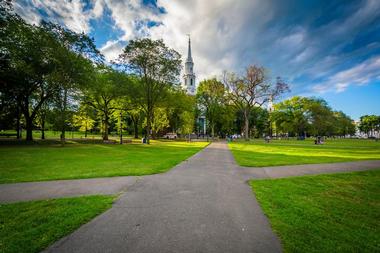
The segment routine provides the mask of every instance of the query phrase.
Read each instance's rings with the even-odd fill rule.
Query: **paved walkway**
[[[123,192],[138,181],[139,177],[110,177],[108,178],[80,179],[72,180],[61,180],[41,182],[16,183],[12,184],[0,184],[0,203],[6,203],[24,201],[47,199],[65,197],[72,197],[86,195],[109,195]]]
[[[46,252],[280,252],[281,248],[279,240],[272,231],[268,222],[252,193],[250,187],[242,181],[238,172],[238,168],[226,144],[222,143],[213,143],[203,150],[166,173],[143,178],[128,189],[128,193],[121,196],[111,209],[102,214],[73,233],[57,242],[49,248]]]
[[[370,160],[366,161],[347,162],[339,163],[312,164],[296,165],[279,166],[267,167],[240,167],[241,173],[244,179],[248,180],[251,179],[276,178],[281,178],[298,176],[319,174],[336,173],[343,172],[362,171],[367,170],[380,169],[380,160]]]
[[[237,166],[225,143],[213,143],[205,149],[183,162],[167,173],[141,177],[122,177],[23,183],[0,185],[0,202],[9,202],[84,195],[127,193],[121,195],[112,208],[81,227],[75,232],[52,245],[46,252],[281,252],[280,240],[273,234],[266,218],[245,181],[253,178],[274,178],[313,174],[342,172],[380,168],[380,160],[329,164],[298,165],[258,168],[249,168]]]

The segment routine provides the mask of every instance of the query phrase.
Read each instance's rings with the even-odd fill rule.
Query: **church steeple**
[[[186,62],[193,62],[193,60],[191,54],[191,43],[190,36],[189,34],[188,47],[188,54]]]
[[[184,78],[184,83],[183,85],[186,90],[188,94],[193,95],[195,94],[195,75],[193,71],[193,67],[194,65],[191,53],[191,43],[190,36],[189,34],[188,47],[188,53],[187,58],[185,63]]]

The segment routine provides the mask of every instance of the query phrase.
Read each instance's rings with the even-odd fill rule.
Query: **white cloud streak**
[[[319,93],[323,93],[331,91],[342,92],[346,90],[350,85],[365,85],[372,81],[380,80],[380,55],[371,58],[351,68],[338,72],[329,78],[324,82],[317,84],[313,87],[313,90]]]

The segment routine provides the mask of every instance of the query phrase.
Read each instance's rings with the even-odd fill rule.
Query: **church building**
[[[187,58],[185,62],[185,66],[183,79],[183,85],[182,85],[188,95],[194,96],[196,93],[196,85],[195,83],[196,77],[194,73],[194,64],[191,53],[191,42],[190,37],[189,35],[188,46],[188,51]],[[202,135],[203,136],[207,135],[206,134],[206,120],[205,116],[202,115],[197,118],[197,127],[196,131],[198,136]]]
[[[183,86],[187,93],[187,94],[191,95],[195,95],[196,90],[195,83],[195,75],[193,69],[194,64],[193,61],[191,53],[191,43],[190,38],[189,36],[188,47],[188,53],[187,58],[185,63],[184,76],[183,75],[184,81]]]

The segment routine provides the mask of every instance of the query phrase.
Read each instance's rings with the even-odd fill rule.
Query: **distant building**
[[[196,78],[194,71],[194,63],[192,58],[191,49],[191,42],[190,37],[189,35],[188,46],[188,51],[187,58],[185,62],[185,66],[183,78],[183,85],[182,85],[188,95],[194,96],[196,93],[196,86],[195,82]],[[196,133],[199,135],[205,135],[206,133],[206,120],[205,116],[202,115],[197,118],[197,126]]]
[[[187,93],[187,94],[191,95],[195,95],[195,90],[196,92],[195,85],[195,79],[196,77],[194,73],[194,68],[193,70],[194,65],[191,53],[191,44],[190,37],[189,35],[188,48],[188,53],[187,58],[185,64],[184,76],[183,77],[184,79],[183,86]]]

